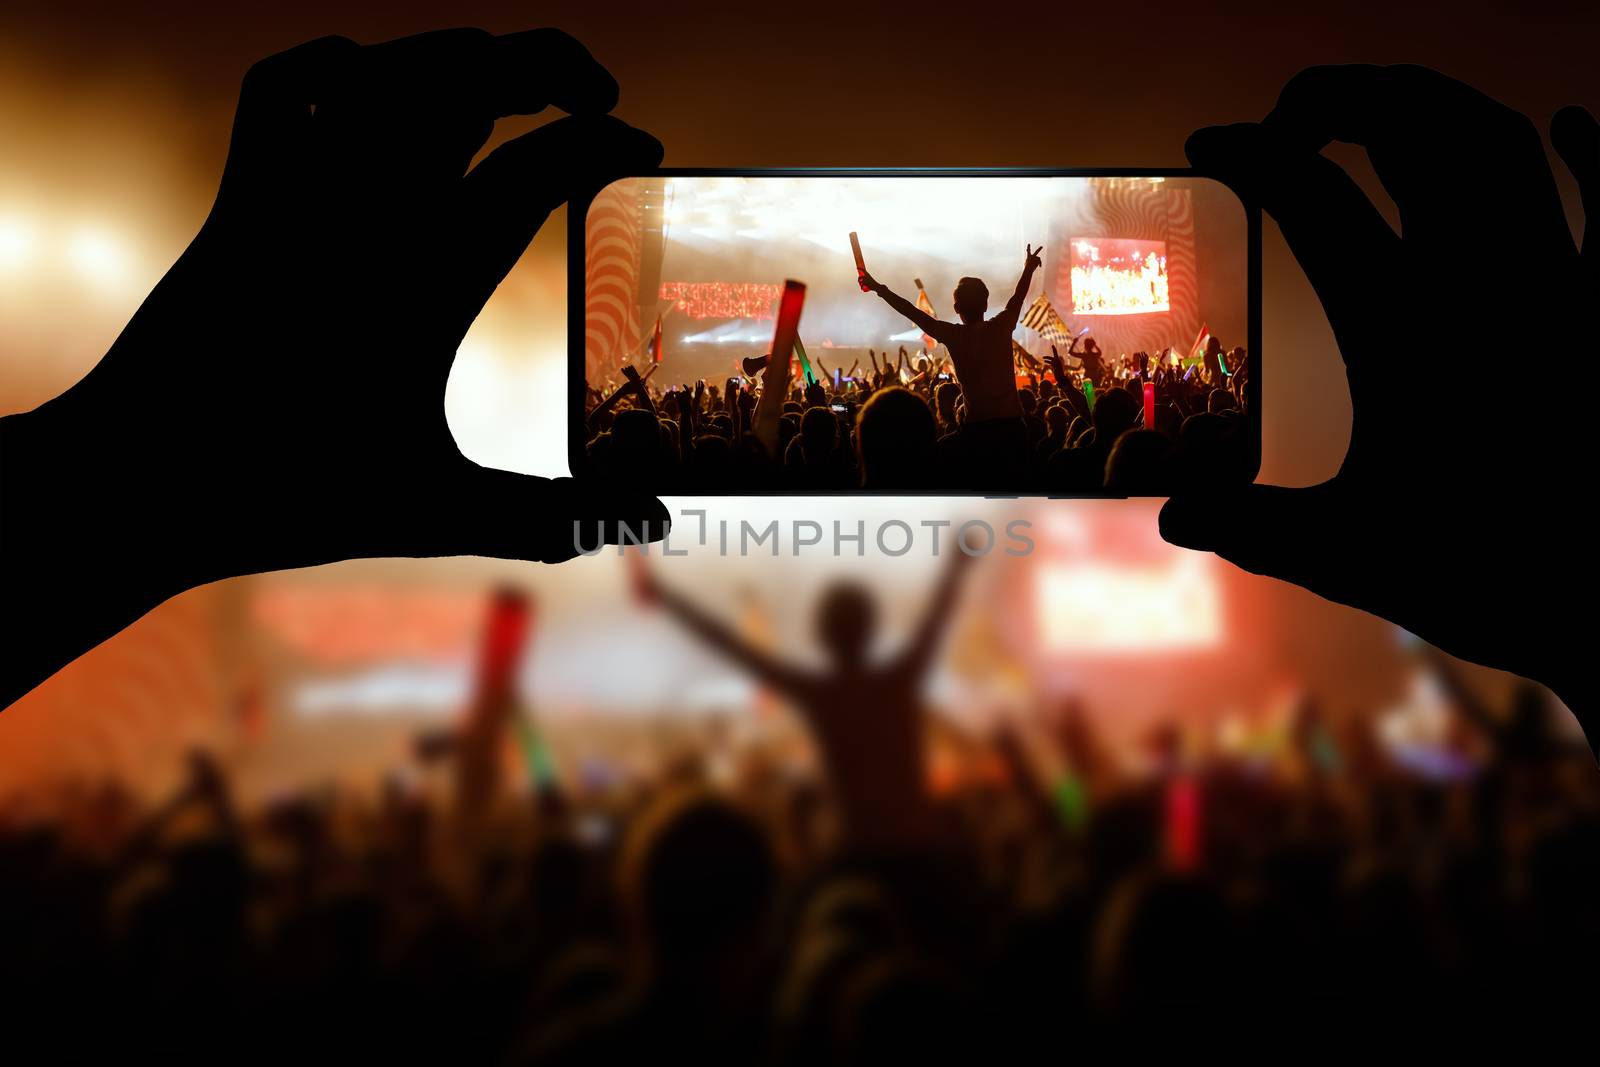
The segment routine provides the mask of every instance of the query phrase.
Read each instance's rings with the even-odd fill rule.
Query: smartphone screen
[[[574,207],[587,221],[570,229],[571,277],[586,280],[571,296],[571,466],[578,478],[643,480],[658,492],[713,495],[848,493],[1065,496],[1167,495],[1191,482],[1248,482],[1260,464],[1259,214],[1220,184],[1185,172],[669,171],[618,180]],[[652,434],[648,422],[681,418],[676,405],[647,403],[637,394],[592,418],[596,400],[622,383],[621,366],[660,358],[663,383],[725,378],[774,353],[778,309],[787,279],[805,286],[798,332],[816,374],[807,376],[797,352],[786,375],[760,373],[749,386],[764,416],[781,411],[777,432],[750,433],[753,407],[703,398],[686,448],[668,427]],[[839,417],[846,394],[858,405],[853,422]],[[1072,372],[1058,385],[1056,366]]]

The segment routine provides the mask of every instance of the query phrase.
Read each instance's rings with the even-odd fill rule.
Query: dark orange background
[[[323,33],[343,33],[365,42],[451,25],[473,24],[500,31],[555,24],[584,39],[624,86],[619,114],[661,137],[669,163],[740,166],[881,164],[1150,166],[1181,165],[1183,138],[1196,126],[1261,116],[1286,78],[1308,64],[1338,62],[1420,62],[1467,80],[1541,120],[1565,102],[1594,103],[1593,54],[1600,18],[1593,4],[1553,2],[1432,5],[1171,5],[787,4],[423,3],[363,4],[24,3],[0,11],[0,116],[5,171],[27,169],[53,185],[156,223],[165,250],[174,255],[201,220],[223,158],[233,98],[240,76],[254,59]],[[1265,253],[1269,407],[1305,407],[1291,435],[1268,428],[1266,479],[1299,482],[1323,477],[1341,454],[1349,420],[1340,370],[1313,298],[1270,228]],[[75,351],[46,366],[22,366],[13,352],[0,369],[0,411],[31,406],[77,377],[97,354]],[[559,270],[559,244],[545,234],[531,263],[541,271]],[[1563,172],[1562,191],[1575,204],[1574,188]]]
[[[10,3],[0,8],[0,210],[42,196],[61,211],[115,219],[140,249],[127,289],[95,311],[64,297],[26,304],[0,286],[0,413],[27,410],[75,382],[99,355],[205,216],[224,155],[238,80],[253,60],[320,34],[342,33],[367,42],[450,25],[478,25],[501,32],[549,24],[583,39],[623,85],[619,115],[657,135],[672,165],[1010,165],[1145,167],[1183,165],[1183,138],[1197,126],[1260,117],[1294,71],[1313,63],[1406,61],[1436,66],[1534,116],[1542,124],[1559,105],[1581,102],[1596,110],[1594,53],[1600,12],[1593,4],[1303,5],[389,3],[380,12],[349,3]],[[1338,352],[1313,294],[1269,222],[1264,241],[1264,482],[1309,484],[1331,475],[1351,426]],[[1,743],[15,765],[31,753],[58,750],[62,708],[95,715],[95,678],[187,659],[225,666],[237,582],[181,597],[0,719]],[[1244,580],[1292,620],[1275,653],[1334,678],[1386,640],[1357,615],[1267,582]],[[553,219],[486,312],[521,323],[562,363],[565,219]],[[1439,323],[1441,345],[1460,341],[1463,331],[1515,330],[1515,322]],[[1331,149],[1382,203],[1361,152]],[[418,563],[415,576],[482,576],[482,568]],[[561,418],[560,389],[529,400],[536,418]],[[1559,184],[1577,219],[1575,186],[1558,167]],[[198,704],[206,701],[208,665],[193,684]],[[1482,224],[1492,230],[1495,204],[1484,204]]]

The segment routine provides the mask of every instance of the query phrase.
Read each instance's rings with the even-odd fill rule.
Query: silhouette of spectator
[[[931,488],[936,484],[937,462],[937,428],[933,417],[926,404],[907,389],[891,388],[876,392],[860,411],[857,439],[864,488],[880,492],[913,491]]]
[[[816,611],[816,634],[828,657],[828,669],[818,673],[786,664],[749,644],[685,596],[662,587],[647,577],[646,597],[661,604],[691,632],[797,706],[822,751],[849,830],[858,841],[897,848],[923,839],[930,829],[923,769],[921,685],[953,608],[967,551],[953,544],[946,546],[950,562],[907,645],[898,654],[876,663],[868,658],[876,636],[876,606],[868,591],[847,582],[828,587]]]

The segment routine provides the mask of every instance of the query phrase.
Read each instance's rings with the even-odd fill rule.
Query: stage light
[[[1185,553],[1166,565],[1127,566],[1101,562],[1050,563],[1039,566],[1034,591],[1041,646],[1046,652],[1080,654],[1125,654],[1164,650],[1198,650],[1214,647],[1221,642],[1223,623],[1219,591],[1213,572],[1204,558]]]
[[[766,241],[788,236],[827,248],[838,248],[845,234],[871,220],[870,232],[862,232],[862,241],[880,252],[923,250],[945,230],[975,228],[996,233],[1014,232],[1019,225],[1066,209],[1079,191],[1048,179],[1014,179],[1006,182],[1006,196],[996,197],[992,178],[883,179],[849,188],[833,182],[802,178],[710,178],[676,182],[669,222],[680,239],[692,237],[699,242]]]
[[[84,280],[101,287],[115,286],[126,280],[129,265],[126,249],[111,235],[101,230],[84,228],[73,234],[65,248],[67,262]]]
[[[22,218],[0,219],[0,267],[20,267],[27,262],[34,251],[34,228]]]
[[[297,715],[307,718],[346,716],[379,717],[395,713],[423,714],[433,718],[456,715],[470,697],[471,687],[470,671],[465,665],[438,665],[400,662],[343,676],[313,679],[294,687],[289,694],[288,704]]]
[[[0,218],[0,269],[16,269],[24,266],[32,259],[37,243],[35,228],[28,220],[18,217]]]

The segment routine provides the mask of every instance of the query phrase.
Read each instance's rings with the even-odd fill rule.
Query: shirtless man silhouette
[[[828,666],[820,671],[785,662],[741,638],[734,630],[682,594],[660,585],[642,563],[635,573],[636,591],[644,601],[662,606],[698,638],[740,666],[799,709],[821,752],[853,843],[900,848],[926,838],[932,829],[924,782],[922,734],[926,726],[921,697],[923,682],[953,611],[960,578],[970,558],[962,547],[952,544],[944,572],[908,643],[895,654],[876,661],[868,657],[875,639],[877,608],[871,593],[854,583],[838,582],[825,589],[814,616],[818,637],[827,654]]]
[[[1000,314],[985,320],[989,294],[984,281],[975,277],[961,277],[953,291],[953,304],[960,322],[952,323],[935,318],[864,273],[860,282],[930,336],[949,349],[965,399],[969,425],[988,420],[1020,420],[1022,414],[1014,375],[1011,342],[1033,274],[1042,264],[1042,245],[1037,250],[1028,244],[1024,268],[1012,296]]]

